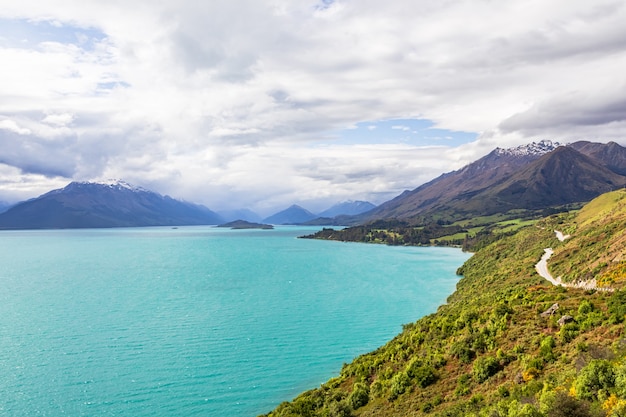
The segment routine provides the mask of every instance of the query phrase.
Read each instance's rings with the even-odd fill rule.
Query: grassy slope
[[[573,221],[568,222],[566,232],[571,234],[572,238],[556,250],[551,263],[554,276],[562,276],[564,281],[588,280],[595,278],[599,284],[604,286],[621,285],[626,277],[626,255],[623,249],[626,245],[626,233],[619,233],[626,230],[626,188],[618,191],[602,195],[583,208]]]
[[[406,326],[401,334],[376,351],[359,357],[342,369],[340,376],[329,381],[317,389],[303,393],[292,402],[282,404],[268,416],[421,416],[483,415],[487,416],[558,415],[559,410],[569,410],[567,415],[604,415],[608,412],[626,411],[626,366],[618,365],[626,350],[623,319],[626,307],[626,292],[593,292],[553,287],[536,274],[534,266],[547,246],[555,249],[555,269],[566,263],[570,271],[586,270],[590,261],[586,256],[568,257],[567,253],[589,237],[593,242],[594,254],[611,253],[615,261],[598,270],[600,274],[618,274],[611,284],[617,287],[624,285],[623,274],[618,271],[626,251],[623,222],[626,217],[624,190],[600,197],[579,213],[556,215],[520,229],[514,236],[504,237],[478,252],[460,269],[464,275],[448,302],[435,313]],[[613,377],[595,385],[586,378],[594,374],[601,363]],[[554,235],[554,229],[575,234],[570,240],[559,242]],[[539,315],[554,303],[560,304],[557,313],[549,318]],[[556,321],[566,313],[576,321],[560,328]]]

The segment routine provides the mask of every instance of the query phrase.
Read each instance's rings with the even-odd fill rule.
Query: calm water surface
[[[453,290],[458,279],[454,271],[470,256],[456,249],[396,247],[296,239],[299,235],[311,233],[319,228],[280,227],[272,231],[236,231],[205,227],[0,232],[0,414],[10,416],[256,416],[338,374],[342,364],[385,343],[401,330],[401,326],[435,310]]]

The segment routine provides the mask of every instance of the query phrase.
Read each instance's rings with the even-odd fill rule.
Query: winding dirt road
[[[544,248],[544,254],[535,266],[537,273],[542,277],[556,286],[562,286],[568,288],[578,288],[590,290],[610,291],[614,291],[614,289],[606,287],[598,287],[595,279],[588,281],[584,281],[572,283],[563,283],[561,277],[554,278],[549,271],[547,262],[554,252],[551,248]],[[558,240],[562,242],[570,237],[570,235],[563,235],[563,233],[555,230],[555,233]]]

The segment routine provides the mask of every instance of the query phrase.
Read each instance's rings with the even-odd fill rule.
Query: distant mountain
[[[276,224],[276,225],[289,224],[301,224],[319,217],[307,210],[297,205],[293,205],[288,208],[264,219],[263,218],[263,223]]]
[[[377,206],[369,202],[365,201],[347,201],[340,203],[334,205],[328,209],[322,212],[317,216],[327,218],[331,218],[342,215],[357,215],[372,210]]]
[[[475,216],[506,212],[515,209],[535,210],[577,202],[586,202],[602,193],[626,186],[626,176],[619,173],[626,171],[626,149],[613,142],[607,144],[578,142],[564,147],[546,140],[541,142],[508,149],[497,148],[487,155],[457,171],[447,173],[411,191],[407,191],[358,218],[361,223],[381,219],[402,219],[417,223],[437,219],[453,220]]]
[[[568,145],[579,152],[597,160],[611,170],[621,175],[626,175],[626,149],[613,141],[606,144],[596,143],[585,141],[581,141]]]
[[[1,201],[0,202],[0,213],[2,213],[8,210],[13,204],[8,203]]]
[[[249,222],[260,222],[262,218],[256,213],[248,209],[240,209],[236,210],[219,211],[218,214],[227,222],[231,222],[237,220],[243,220]]]
[[[130,227],[147,226],[217,224],[224,220],[214,212],[203,206],[181,201],[138,187],[131,186],[121,180],[108,183],[82,182],[73,182],[64,188],[51,191],[39,197],[17,204],[0,215],[0,229],[39,229]]]

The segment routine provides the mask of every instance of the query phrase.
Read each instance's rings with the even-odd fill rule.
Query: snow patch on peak
[[[525,156],[540,156],[550,152],[556,149],[558,147],[563,145],[558,142],[554,142],[550,140],[541,140],[541,141],[515,147],[505,149],[501,148],[496,148],[494,152],[498,155]]]
[[[142,187],[132,185],[125,181],[118,179],[107,179],[105,180],[89,181],[81,182],[78,184],[93,185],[99,185],[117,189],[124,189],[135,192],[150,192],[150,191]]]

